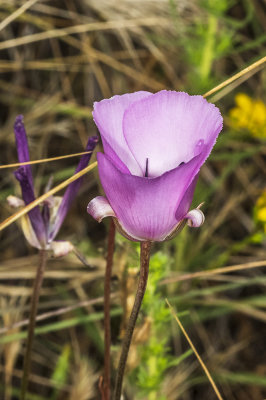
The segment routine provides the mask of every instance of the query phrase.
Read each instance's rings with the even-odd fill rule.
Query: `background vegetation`
[[[126,399],[190,400],[215,399],[216,395],[165,303],[165,296],[177,310],[181,321],[210,371],[225,400],[263,400],[266,396],[266,364],[265,337],[266,333],[265,250],[266,219],[265,164],[266,111],[263,99],[266,83],[266,76],[262,65],[208,98],[220,108],[226,123],[209,161],[202,169],[194,201],[196,206],[204,200],[205,224],[198,230],[185,229],[172,241],[154,246],[149,284],[130,355],[126,379]],[[32,159],[60,156],[84,150],[88,136],[97,133],[91,115],[93,101],[114,95],[145,89],[153,92],[163,89],[184,90],[192,94],[202,94],[265,55],[265,2],[258,0],[72,0],[6,1],[0,0],[0,153],[1,165],[17,162],[13,131],[13,123],[17,114],[24,114]],[[37,325],[34,348],[29,400],[78,400],[99,399],[98,382],[103,366],[103,281],[108,221],[98,225],[86,212],[87,202],[100,192],[97,170],[86,176],[82,189],[61,230],[59,238],[70,240],[87,259],[87,267],[72,254],[60,259],[49,259],[38,312],[42,319]],[[37,260],[36,250],[29,247],[18,225],[12,224],[0,233],[0,321],[0,399],[18,399],[31,287]],[[116,364],[124,327],[133,299],[138,271],[138,245],[130,243],[117,234],[112,293],[112,313],[113,363]],[[52,174],[56,184],[73,174],[77,159],[70,159],[35,165],[34,173],[39,195]],[[6,203],[7,195],[20,193],[11,169],[2,169],[0,182],[1,222],[13,212]],[[23,5],[21,12],[13,13]],[[13,325],[24,320],[21,326]]]

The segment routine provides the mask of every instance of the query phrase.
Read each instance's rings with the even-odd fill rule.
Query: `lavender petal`
[[[82,183],[83,178],[80,178],[75,181],[69,185],[64,195],[61,203],[53,226],[50,231],[48,241],[50,242],[54,239],[58,232],[73,201],[76,196],[79,189]],[[91,152],[82,156],[78,165],[76,169],[75,174],[79,172],[87,166],[90,160],[93,151],[99,139],[95,136],[89,138],[85,151],[89,151]]]
[[[121,169],[120,167],[123,163],[131,173],[135,175],[141,175],[141,169],[132,154],[126,142],[123,131],[123,118],[125,110],[133,103],[147,97],[153,96],[151,92],[139,91],[137,92],[121,95],[116,95],[109,99],[105,99],[99,102],[94,102],[93,118],[100,132],[103,142],[104,152],[112,161],[114,165]]]
[[[16,118],[14,126],[14,131],[15,135],[18,158],[18,159],[20,163],[30,161],[28,143],[25,129],[23,121],[23,115],[18,115]],[[27,175],[29,182],[32,186],[33,189],[33,179],[31,167],[30,165],[26,165],[22,167]]]
[[[164,241],[180,222],[179,218],[184,218],[191,201],[196,182],[195,178],[201,165],[201,155],[195,157],[190,161],[168,172],[157,178],[152,179],[125,174],[118,170],[112,163],[106,155],[99,153],[97,154],[99,173],[100,179],[107,198],[123,230],[132,238],[138,240]]]
[[[32,184],[27,169],[23,166],[14,172],[15,177],[19,181],[21,188],[22,193],[22,197],[26,205],[30,203],[35,200],[35,197]],[[41,245],[45,245],[46,241],[46,232],[45,227],[42,216],[40,210],[38,206],[34,207],[28,214],[34,231]]]
[[[149,159],[149,177],[156,177],[175,168],[182,163],[187,163],[195,156],[205,150],[205,159],[206,159],[215,143],[218,135],[222,128],[222,118],[218,108],[216,107],[201,96],[189,96],[188,93],[163,90],[157,93],[134,102],[128,106],[123,115],[123,132],[125,140],[135,159],[142,170],[142,176],[145,175],[146,160]]]

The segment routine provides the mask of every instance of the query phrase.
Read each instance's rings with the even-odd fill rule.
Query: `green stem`
[[[42,249],[41,249],[39,253],[40,257],[39,265],[36,272],[36,276],[34,281],[30,309],[30,313],[29,320],[27,341],[26,345],[26,349],[24,358],[23,373],[21,388],[21,395],[20,400],[26,400],[27,389],[28,385],[29,377],[30,373],[31,357],[34,335],[35,323],[38,305],[41,286],[42,286],[43,279],[47,258],[47,251]]]
[[[122,386],[126,363],[131,342],[135,326],[145,292],[148,279],[149,265],[151,242],[145,241],[147,242],[141,242],[140,265],[140,275],[135,300],[128,323],[124,339],[116,377],[114,396],[114,400],[120,400],[121,396]]]
[[[208,26],[207,30],[206,41],[203,51],[201,63],[200,68],[200,75],[203,82],[206,83],[210,73],[214,57],[215,43],[217,27],[217,18],[213,15],[209,15],[208,20]]]

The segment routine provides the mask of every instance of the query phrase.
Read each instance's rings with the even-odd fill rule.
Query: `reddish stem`
[[[106,268],[104,286],[104,367],[102,395],[102,400],[110,400],[111,388],[111,361],[110,357],[111,339],[110,307],[111,281],[113,261],[113,257],[115,245],[115,225],[112,218],[110,222],[108,241],[108,248],[106,264]]]
[[[40,291],[42,285],[44,274],[47,258],[47,251],[41,249],[39,253],[40,259],[39,265],[37,269],[35,279],[33,285],[33,289],[30,308],[30,312],[28,330],[27,340],[24,361],[23,370],[23,374],[21,388],[21,395],[20,400],[26,400],[26,396],[30,372],[31,358],[32,349],[34,337],[34,333],[36,317],[38,306],[39,301]]]
[[[123,379],[124,374],[129,350],[135,326],[145,292],[148,279],[149,265],[151,242],[145,241],[147,242],[141,242],[140,267],[140,275],[138,283],[138,287],[136,293],[135,300],[128,323],[123,343],[122,348],[120,359],[117,372],[114,395],[114,400],[120,400],[121,396]]]

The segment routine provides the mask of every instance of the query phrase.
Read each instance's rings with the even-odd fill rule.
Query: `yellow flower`
[[[260,138],[266,138],[266,107],[262,100],[254,100],[247,95],[243,93],[238,93],[235,98],[236,107],[232,108],[229,112],[230,123],[233,128],[237,130],[244,129],[250,132],[252,136]]]
[[[255,220],[261,225],[262,225],[264,229],[264,233],[266,233],[266,189],[264,189],[264,190],[260,196],[257,200],[254,211]]]

